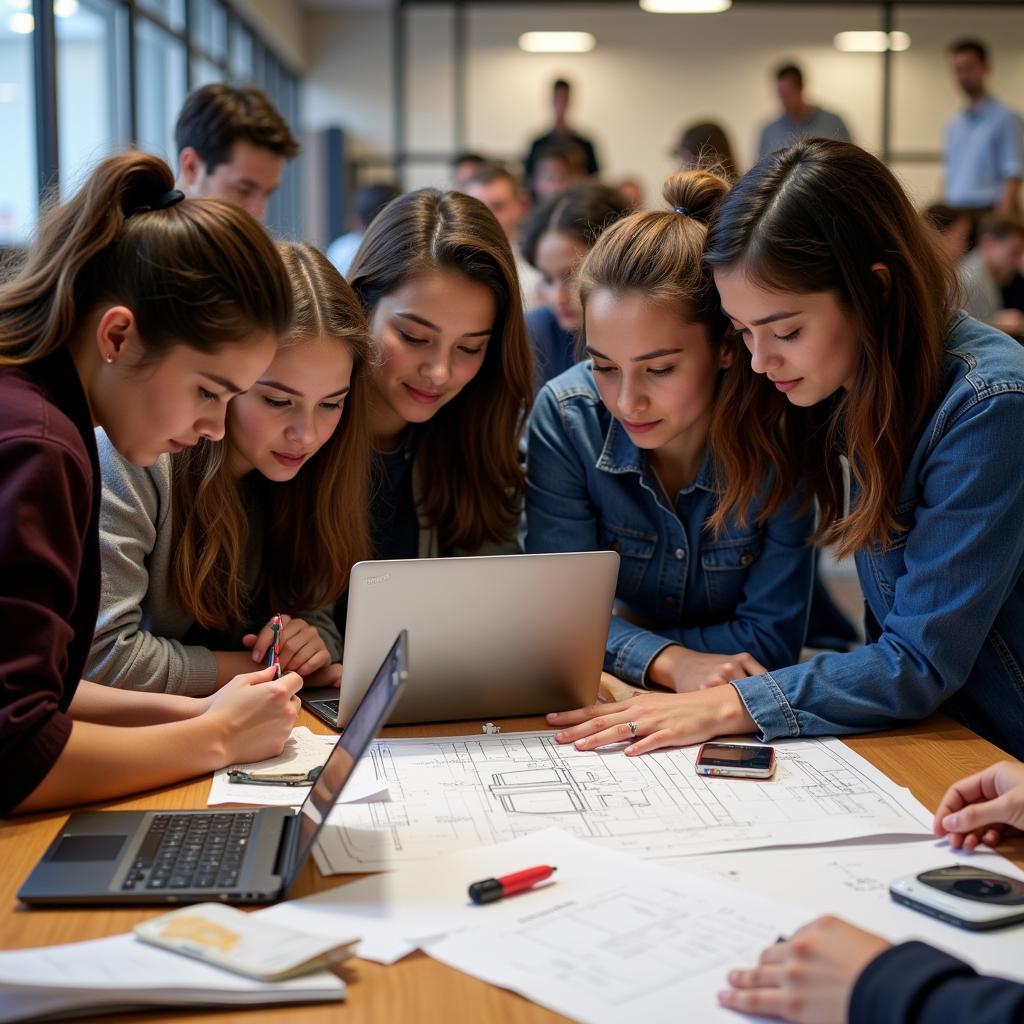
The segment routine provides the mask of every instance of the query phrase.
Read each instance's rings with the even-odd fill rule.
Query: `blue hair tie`
[[[674,209],[675,212],[685,217],[690,217],[690,211],[686,207],[682,206],[675,206]]]

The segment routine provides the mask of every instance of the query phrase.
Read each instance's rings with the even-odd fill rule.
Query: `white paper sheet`
[[[983,971],[1024,981],[1024,925],[982,933],[971,932],[942,922],[894,902],[888,895],[889,883],[897,878],[960,862],[984,868],[1024,880],[1024,871],[996,853],[985,851],[969,855],[951,851],[946,840],[923,844],[873,845],[858,842],[818,848],[793,850],[765,850],[686,858],[671,863],[688,872],[742,887],[752,893],[767,893],[790,906],[806,908],[806,921],[829,912],[897,942],[918,939],[939,947]]]
[[[325,970],[280,982],[260,982],[149,945],[127,935],[50,947],[0,952],[0,1022],[30,1019],[75,1008],[174,1005],[250,1005],[342,999],[346,993],[344,982]]]
[[[776,744],[778,769],[770,782],[699,777],[693,769],[698,747],[679,748],[633,758],[625,757],[618,747],[590,753],[555,743],[550,732],[486,736],[377,740],[369,752],[377,776],[388,783],[390,801],[337,808],[313,853],[323,874],[385,870],[471,846],[504,842],[546,827],[558,827],[602,845],[652,859],[736,849],[826,842],[866,835],[929,836],[932,815],[909,794],[837,739],[805,739]]]
[[[338,736],[317,734],[301,726],[294,729],[281,755],[261,762],[229,766],[245,771],[270,772],[308,772],[312,767],[322,766],[338,741]],[[309,791],[309,786],[293,787],[238,783],[229,782],[228,775],[229,767],[214,773],[207,805],[235,804],[269,806],[300,806]],[[373,762],[364,757],[357,764],[340,797],[340,803],[354,803],[362,801],[387,799],[387,780],[377,776]]]
[[[567,837],[560,841],[559,860],[570,842],[577,847],[569,872],[589,861],[584,878],[562,878],[549,888],[478,909],[478,926],[423,943],[427,954],[460,970],[509,989],[576,1020],[604,1024],[620,1024],[624,1020],[658,1024],[678,1024],[682,1020],[736,1024],[736,1015],[719,1007],[716,998],[730,966],[753,963],[760,951],[797,924],[801,913],[776,901],[658,864],[647,863]]]
[[[597,847],[560,830],[548,829],[506,843],[459,851],[435,860],[405,864],[400,871],[373,876],[333,890],[259,911],[272,922],[314,934],[351,934],[363,936],[357,956],[389,963],[440,936],[483,926],[491,931],[513,924],[520,914],[540,912],[568,901],[587,901],[610,884],[631,886],[634,879],[647,879],[649,867],[661,881],[675,878],[676,870],[645,863],[618,851]],[[523,895],[479,907],[468,900],[467,887],[476,881],[538,865],[547,863],[558,868],[552,881]],[[801,911],[770,926],[770,941],[801,917]]]

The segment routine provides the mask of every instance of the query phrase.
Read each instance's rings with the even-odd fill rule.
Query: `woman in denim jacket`
[[[761,662],[776,668],[796,661],[804,637],[811,577],[810,519],[792,500],[763,521],[753,522],[761,508],[755,501],[745,523],[734,516],[715,537],[706,526],[717,505],[719,486],[706,438],[723,372],[733,358],[723,340],[727,326],[702,259],[707,219],[727,191],[727,184],[712,174],[697,172],[674,175],[664,194],[674,211],[637,213],[606,230],[579,271],[589,362],[577,365],[548,383],[538,396],[528,429],[527,551],[616,550],[622,558],[616,593],[620,613],[611,619],[604,667],[621,678],[640,685],[650,682],[678,691],[691,690],[759,670]]]
[[[869,731],[923,718],[939,708],[1017,757],[1024,754],[1024,351],[1005,334],[956,312],[955,279],[892,173],[876,158],[849,144],[814,139],[770,155],[744,177],[722,205],[709,232],[706,261],[744,347],[720,397],[722,414],[711,442],[725,467],[728,486],[713,520],[720,529],[768,486],[762,517],[789,500],[802,478],[822,509],[816,536],[855,556],[867,607],[868,644],[848,654],[822,654],[807,663],[765,672],[698,694],[662,695],[554,716],[561,738],[591,747],[636,734],[632,753],[744,731],[771,738]]]

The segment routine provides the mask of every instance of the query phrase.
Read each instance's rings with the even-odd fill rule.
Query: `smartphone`
[[[695,769],[698,775],[742,778],[765,779],[772,777],[775,770],[775,749],[770,745],[708,742],[702,745],[698,754]]]
[[[954,925],[971,930],[993,929],[1024,921],[1024,881],[989,870],[968,865],[958,864],[903,877],[890,884],[890,895],[894,901]]]

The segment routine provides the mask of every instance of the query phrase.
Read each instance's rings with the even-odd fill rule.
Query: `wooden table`
[[[266,1024],[341,1022],[348,1024],[395,1024],[399,1022],[500,1022],[504,1024],[550,1024],[566,1019],[526,1000],[465,975],[416,953],[389,967],[362,960],[351,961],[341,969],[350,989],[345,1003],[236,1011],[233,1019]],[[6,949],[63,943],[127,932],[139,921],[163,912],[168,908],[141,908],[70,910],[28,910],[16,902],[15,893],[56,832],[65,814],[54,812],[13,819],[0,825],[0,948]],[[908,786],[923,804],[933,810],[949,784],[1005,756],[995,747],[945,717],[937,716],[908,729],[850,738],[848,744],[899,784]],[[138,809],[174,809],[205,807],[210,779],[205,777],[139,797],[103,804],[105,808]],[[231,1010],[173,1011],[116,1016],[116,1022],[170,1021],[218,1022],[233,1014]],[[481,733],[481,723],[469,722],[385,729],[387,736],[425,736]],[[353,876],[321,877],[311,859],[290,895],[304,895],[351,881]],[[504,721],[503,731],[545,729],[543,718],[529,718]],[[1024,867],[1024,840],[1016,840],[1002,852]],[[301,723],[323,732],[317,722],[303,710]]]

